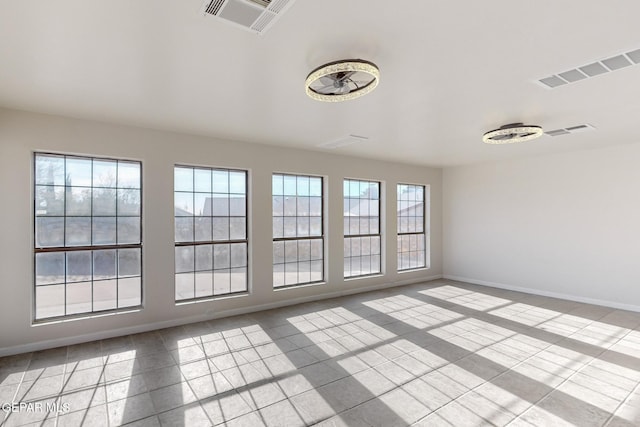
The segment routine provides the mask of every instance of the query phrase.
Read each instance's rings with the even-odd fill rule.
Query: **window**
[[[34,193],[35,239],[34,243],[35,265],[35,320],[140,306],[142,293],[141,252],[141,162],[37,153],[34,157],[35,162]]]
[[[296,285],[321,282],[324,278],[323,250],[324,246],[323,215],[323,181],[321,177],[280,174],[273,174],[272,181],[273,245],[273,288],[280,288]]]
[[[380,222],[380,182],[344,179],[344,278],[350,278],[381,273],[381,245]]]
[[[398,266],[398,271],[408,270],[426,267],[425,232],[425,186],[418,185],[398,184],[397,189],[397,224],[398,238],[397,242]]]
[[[247,188],[247,171],[181,166],[175,166],[174,171],[175,254],[175,301],[182,301],[215,296],[242,293],[248,291]]]

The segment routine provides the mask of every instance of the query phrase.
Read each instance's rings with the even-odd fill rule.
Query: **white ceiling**
[[[428,165],[444,166],[529,156],[640,141],[640,64],[551,90],[540,87],[535,80],[618,54],[640,48],[640,4],[637,0],[597,1],[451,0],[447,1],[299,0],[261,37],[200,14],[202,0],[113,0],[106,2],[79,0],[0,0],[0,106],[251,142],[318,150],[318,145],[349,134],[369,136],[370,142],[332,150],[337,153]],[[349,102],[335,104],[315,102],[304,94],[304,79],[311,70],[327,61],[356,58],[374,61],[381,70],[380,85],[372,94]],[[549,137],[518,145],[490,146],[480,142],[483,132],[516,121],[540,125],[549,130],[588,122],[598,129],[589,133]]]

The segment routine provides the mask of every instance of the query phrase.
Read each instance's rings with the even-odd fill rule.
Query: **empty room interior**
[[[534,426],[640,426],[640,44],[639,2],[515,2],[506,0],[385,2],[377,0],[118,0],[110,1],[4,1],[0,22],[0,425],[5,426]]]

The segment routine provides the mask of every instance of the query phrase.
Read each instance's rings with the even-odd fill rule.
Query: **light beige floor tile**
[[[302,427],[306,425],[301,415],[288,400],[284,400],[272,405],[262,408],[259,412],[263,421],[264,421],[267,426],[272,427]]]
[[[156,411],[149,393],[145,393],[112,402],[107,403],[108,414],[110,425],[121,425],[135,421],[155,415]]]
[[[200,405],[198,403],[194,403],[176,408],[172,410],[162,413],[158,417],[161,425],[169,427],[204,427],[211,426],[212,424],[207,415]]]
[[[236,391],[231,391],[214,398],[208,398],[200,401],[201,405],[207,414],[209,418],[215,425],[224,424],[236,418],[254,411],[241,396]]]
[[[156,411],[161,412],[173,409],[196,401],[196,398],[187,382],[181,382],[183,383],[176,384],[151,391],[149,393]]]

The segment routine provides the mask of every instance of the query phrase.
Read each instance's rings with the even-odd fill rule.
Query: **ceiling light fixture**
[[[539,137],[543,134],[543,129],[539,126],[523,125],[523,123],[513,123],[485,133],[482,139],[484,143],[491,144],[505,144],[529,141]]]
[[[305,83],[305,89],[308,96],[315,100],[329,102],[338,102],[354,99],[369,93],[377,87],[380,75],[378,67],[371,62],[358,59],[351,59],[332,62],[321,66],[312,71],[307,77]]]

